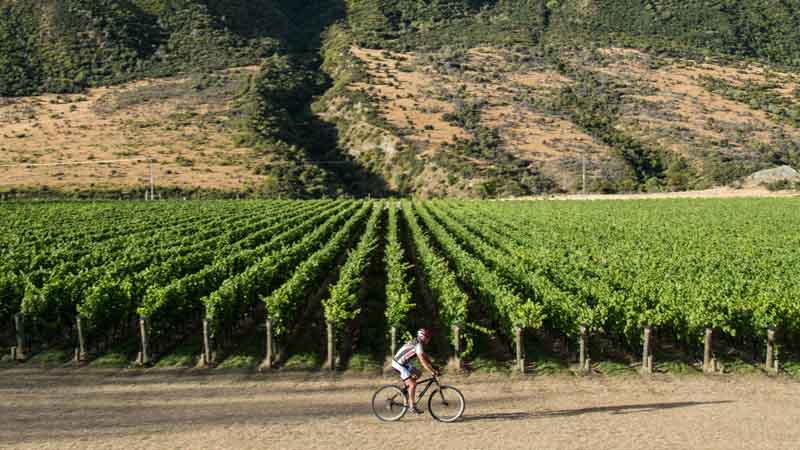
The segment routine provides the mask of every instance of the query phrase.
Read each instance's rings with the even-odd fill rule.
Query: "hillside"
[[[118,161],[114,163],[67,166],[21,166],[7,169],[2,181],[29,188],[45,186],[64,190],[111,189],[115,187],[144,186],[149,183],[149,168],[146,161],[132,161],[137,158],[152,157],[158,161],[159,173],[156,180],[159,188],[197,185],[212,188],[238,190],[253,188],[257,176],[252,169],[256,159],[250,158],[250,151],[235,140],[236,122],[237,95],[248,87],[250,77],[259,70],[257,65],[200,75],[131,82],[112,87],[91,88],[82,94],[51,94],[7,101],[0,109],[0,136],[4,137],[0,164],[51,164],[58,161]]]
[[[425,158],[423,184],[416,187],[434,194],[472,193],[517,195],[549,189],[579,191],[584,160],[587,173],[587,189],[594,192],[636,191],[637,186],[651,190],[703,189],[716,185],[733,183],[760,168],[784,163],[797,166],[800,132],[795,123],[764,106],[745,100],[755,91],[794,106],[800,78],[790,72],[775,71],[757,64],[731,65],[655,56],[636,50],[606,48],[561,54],[556,64],[522,47],[507,49],[480,47],[465,51],[448,49],[434,52],[390,53],[354,47],[351,53],[363,64],[367,80],[348,85],[350,90],[376,99],[376,115],[397,142],[383,154],[396,159],[397,148],[412,147]],[[366,135],[356,132],[350,146],[364,145]]]
[[[588,192],[614,192],[699,189],[737,183],[754,171],[781,165],[800,166],[800,10],[787,1],[747,0],[706,1],[478,0],[345,0],[292,1],[140,0],[114,1],[0,0],[0,117],[0,165],[18,165],[0,169],[0,190],[128,191],[139,187],[147,175],[143,165],[44,169],[20,165],[61,160],[156,157],[160,185],[182,191],[233,191],[248,194],[292,196],[409,194],[493,197],[582,190],[584,167]]]

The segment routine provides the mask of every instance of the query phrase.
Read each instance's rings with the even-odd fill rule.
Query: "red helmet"
[[[426,328],[422,328],[418,330],[417,334],[417,338],[422,340],[427,341],[429,340],[431,336],[431,332],[427,329]]]

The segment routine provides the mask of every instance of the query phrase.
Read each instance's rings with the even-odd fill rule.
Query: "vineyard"
[[[796,370],[800,356],[800,244],[800,202],[789,199],[677,200],[609,202],[518,202],[371,200],[55,203],[8,203],[0,205],[0,349],[4,360],[36,360],[36,355],[61,350],[61,362],[92,363],[115,353],[124,364],[157,365],[185,354],[182,365],[225,366],[245,359],[253,367],[277,370],[305,365],[338,370],[381,367],[386,357],[419,326],[434,329],[431,352],[438,362],[452,368],[540,371],[556,366],[582,371],[601,371],[615,365],[650,372],[681,364],[712,373],[743,363],[769,371]]]

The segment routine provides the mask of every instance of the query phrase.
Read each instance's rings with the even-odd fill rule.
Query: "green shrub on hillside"
[[[150,75],[171,74],[185,69],[213,68],[252,63],[280,48],[318,49],[322,33],[332,22],[345,17],[357,43],[365,46],[402,49],[438,48],[449,45],[538,45],[543,39],[551,45],[566,41],[581,45],[587,41],[656,48],[660,51],[688,52],[707,51],[761,59],[783,65],[800,66],[800,9],[788,2],[769,0],[608,0],[426,0],[319,0],[304,2],[277,0],[43,0],[38,2],[20,1],[0,3],[0,95],[21,95],[45,91],[63,92]]]
[[[194,0],[137,1],[127,0],[44,0],[40,2],[6,2],[0,6],[0,95],[11,96],[45,92],[75,92],[87,87],[116,83],[140,77],[170,75],[183,70],[207,70],[254,63],[279,48],[278,42],[262,33],[254,37],[240,36],[227,30],[225,23],[205,5]]]
[[[797,189],[800,188],[800,184],[796,182],[786,179],[775,181],[766,184],[767,189],[770,191],[777,191]]]
[[[546,15],[544,2],[540,0],[433,0],[422,2],[415,0],[347,0],[348,22],[359,44],[370,48],[393,48],[401,50],[442,47],[447,45],[508,44],[519,43],[533,45],[537,43],[545,29]]]
[[[15,12],[11,8],[0,6],[0,96],[9,95],[24,95],[34,93],[42,83],[42,74],[38,56],[35,51],[35,43],[36,29],[34,24],[24,19],[23,15]]]
[[[534,45],[541,41],[578,43],[590,41],[655,48],[668,53],[683,54],[707,51],[760,59],[787,66],[800,66],[800,8],[791,2],[768,0],[531,0],[432,0],[423,2],[415,0],[347,0],[348,21],[360,44],[368,47],[408,49],[435,48],[447,45],[511,44],[518,43]]]
[[[585,37],[602,40],[630,37],[638,38],[637,45],[653,45],[668,49],[692,48],[709,50],[721,53],[762,59],[782,65],[800,66],[800,9],[795,2],[768,0],[614,0],[609,1],[593,0],[562,0],[554,16],[556,24],[552,30],[557,33],[579,32]]]
[[[573,78],[575,82],[562,87],[559,96],[554,103],[544,106],[555,114],[565,114],[585,131],[610,147],[615,155],[625,161],[632,171],[636,183],[644,184],[650,178],[663,179],[665,168],[665,150],[647,144],[623,131],[618,124],[621,108],[624,101],[622,93],[624,87],[618,81],[601,74],[596,74],[578,69],[558,61],[554,64],[561,69],[562,73]]]
[[[0,59],[7,62],[0,71],[0,95],[23,95],[41,91],[62,92],[74,91],[85,86],[124,79],[139,66],[141,59],[152,53],[157,41],[154,18],[149,17],[130,2],[77,0],[68,2],[51,0],[39,5],[33,2],[11,2],[0,5]]]
[[[291,57],[276,55],[266,59],[262,64],[260,72],[255,81],[255,108],[250,123],[251,127],[262,136],[268,139],[283,140],[290,141],[294,139],[300,139],[305,124],[310,120],[308,106],[313,95],[321,90],[322,82],[315,73]]]

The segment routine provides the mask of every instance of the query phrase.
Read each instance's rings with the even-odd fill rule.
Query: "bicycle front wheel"
[[[398,387],[394,385],[386,385],[377,390],[373,396],[372,403],[372,408],[373,412],[378,419],[389,422],[400,420],[406,413],[408,409],[407,399],[403,391]]]
[[[433,418],[441,422],[453,422],[459,419],[463,416],[465,408],[465,400],[463,394],[456,388],[449,386],[441,386],[433,392],[432,392],[428,400],[428,409]]]

